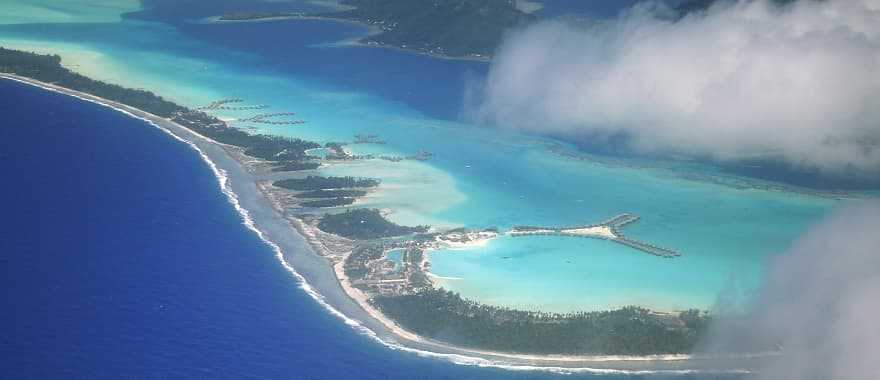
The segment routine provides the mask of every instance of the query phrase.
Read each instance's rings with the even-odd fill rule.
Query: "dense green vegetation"
[[[351,197],[359,197],[363,196],[367,194],[367,192],[363,190],[315,190],[298,193],[297,196],[299,198],[328,198]]]
[[[353,239],[376,239],[380,238],[400,236],[427,231],[428,227],[424,226],[410,227],[398,225],[389,221],[382,216],[379,210],[375,209],[356,209],[337,214],[328,214],[323,216],[318,226],[322,231]]]
[[[354,198],[347,198],[342,197],[338,198],[331,198],[308,201],[300,203],[301,206],[306,207],[320,208],[327,207],[334,207],[348,205],[353,204],[355,200]]]
[[[317,162],[305,161],[311,159],[304,151],[318,147],[318,143],[294,138],[247,133],[239,129],[230,127],[218,122],[207,124],[211,117],[200,112],[191,111],[186,114],[181,114],[172,118],[173,121],[218,142],[243,148],[246,155],[266,160],[278,164],[272,171],[291,171],[315,169],[321,165]]]
[[[274,182],[274,186],[294,190],[323,190],[365,187],[374,187],[379,185],[379,180],[366,178],[344,177],[331,177],[309,176],[302,179],[292,179],[282,180]]]
[[[352,279],[361,279],[368,273],[368,269],[366,265],[368,262],[379,259],[384,255],[385,249],[384,245],[380,244],[361,244],[356,246],[349,256],[347,257],[343,268],[346,275],[347,276]]]
[[[347,257],[343,267],[346,275],[353,280],[363,279],[368,273],[367,263],[382,258],[387,250],[392,250],[395,246],[381,243],[369,242],[357,245]],[[421,263],[424,253],[423,249],[419,248],[410,247],[408,248],[395,248],[404,250],[401,259],[404,266],[418,267]],[[409,273],[409,277],[410,283],[413,288],[418,288],[430,286],[430,282],[425,273],[420,270],[416,270]],[[355,285],[366,290],[370,288],[362,285]]]
[[[705,332],[708,317],[703,313],[696,311],[685,312],[678,316],[657,314],[636,306],[609,311],[560,314],[524,311],[485,305],[461,298],[458,294],[441,289],[424,288],[411,294],[392,296],[376,296],[370,301],[383,312],[406,328],[418,334],[460,346],[508,352],[540,354],[586,354],[641,355],[691,352],[699,339]]]
[[[192,110],[169,101],[148,91],[128,88],[91,79],[71,71],[61,65],[61,57],[57,55],[44,55],[8,49],[0,47],[0,71],[30,78],[86,93],[133,107],[152,114],[169,119],[196,132],[222,143],[242,147],[249,156],[280,163],[282,168],[317,167],[317,163],[301,162],[309,158],[304,152],[308,149],[321,147],[316,143],[299,139],[262,135],[253,135],[238,129],[229,127],[218,119],[203,112]]]
[[[534,17],[517,9],[513,0],[344,0],[343,3],[357,8],[352,10],[329,14],[325,16],[355,20],[376,26],[382,29],[382,33],[365,38],[363,42],[417,50],[423,52],[456,57],[473,56],[491,56],[500,44],[506,31],[526,24],[534,20]]]
[[[61,65],[61,57],[57,55],[43,55],[8,49],[0,47],[0,71],[35,79],[67,88],[87,93],[131,106],[162,117],[170,117],[176,112],[186,109],[148,91],[131,89],[94,80],[71,71]]]
[[[282,164],[278,168],[292,167],[297,168],[302,166],[311,168],[318,163],[306,162],[300,162],[310,158],[304,151],[321,146],[317,143],[294,138],[254,134],[250,134],[236,128],[212,126],[197,122],[193,123],[189,120],[198,113],[190,113],[173,118],[174,121],[221,143],[242,147],[246,155]]]

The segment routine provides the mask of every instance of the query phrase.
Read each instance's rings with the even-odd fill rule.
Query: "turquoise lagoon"
[[[260,23],[206,24],[198,20],[166,22],[130,20],[95,23],[88,23],[0,25],[0,44],[8,47],[60,53],[65,64],[92,77],[128,86],[148,89],[193,108],[221,98],[243,98],[250,104],[270,104],[269,112],[294,112],[309,123],[302,126],[272,126],[234,122],[255,112],[219,111],[215,115],[257,132],[328,141],[350,141],[355,133],[377,133],[388,144],[350,146],[355,152],[409,155],[422,148],[436,154],[429,162],[361,161],[322,168],[324,174],[378,177],[384,181],[380,189],[361,201],[359,206],[389,209],[393,220],[407,224],[429,224],[436,227],[511,227],[519,224],[561,226],[593,223],[624,212],[640,215],[642,220],[625,228],[627,236],[680,251],[683,257],[663,260],[611,242],[576,238],[542,237],[516,238],[502,237],[479,249],[432,252],[430,258],[437,283],[460,294],[490,304],[555,311],[592,310],[634,304],[665,310],[713,307],[720,294],[739,294],[746,298],[759,284],[766,259],[784,251],[803,230],[826,214],[838,201],[795,192],[720,184],[730,178],[705,165],[594,159],[582,153],[575,158],[557,153],[567,145],[546,138],[475,126],[456,120],[464,81],[486,72],[484,63],[445,61],[389,50],[333,45],[334,41],[349,39],[363,33],[365,29],[347,24],[313,21],[285,21]],[[290,38],[259,39],[265,30]],[[737,184],[758,182],[736,177]]]
[[[121,21],[121,14],[140,9],[140,2],[136,0],[32,0],[25,1],[19,0],[6,0],[2,6],[3,14],[0,18],[0,24],[53,23],[82,23],[115,22]]]

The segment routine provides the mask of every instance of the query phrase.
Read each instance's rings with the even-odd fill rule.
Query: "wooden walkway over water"
[[[641,219],[638,215],[623,213],[598,223],[593,224],[558,228],[560,227],[518,226],[509,231],[509,235],[516,237],[527,236],[553,236],[578,237],[609,240],[629,247],[651,255],[666,258],[674,258],[682,255],[677,251],[626,237],[620,229]]]
[[[239,98],[227,98],[214,101],[204,106],[198,107],[197,110],[204,111],[215,111],[219,110],[236,111],[258,110],[268,108],[268,105],[256,105],[246,106],[242,105],[236,106],[232,104],[239,104],[245,101]],[[297,125],[307,123],[303,120],[277,120],[277,118],[284,117],[291,117],[296,115],[292,112],[279,112],[277,113],[267,113],[259,114],[249,117],[238,119],[239,122],[247,122],[271,125]]]
[[[245,101],[243,99],[235,98],[228,98],[214,101],[205,106],[199,107],[196,109],[204,111],[219,110],[242,111],[247,110],[256,110],[268,108],[268,105],[239,106],[231,106],[228,104],[232,104],[241,103]]]
[[[307,123],[303,120],[272,120],[279,117],[286,117],[295,116],[296,114],[292,112],[280,112],[278,113],[272,113],[260,114],[247,118],[242,118],[237,121],[244,122],[249,122],[272,125],[291,125],[303,124]]]

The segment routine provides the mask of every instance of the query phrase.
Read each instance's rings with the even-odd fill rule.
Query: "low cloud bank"
[[[857,0],[799,1],[781,8],[766,0],[719,2],[705,12],[695,13],[678,20],[657,16],[662,5],[642,5],[603,25],[587,27],[548,21],[512,35],[497,54],[487,78],[470,110],[475,122],[601,141],[624,136],[629,148],[642,153],[681,153],[728,161],[775,158],[797,168],[819,169],[831,173],[856,172],[873,176],[880,174],[880,0]]]
[[[759,380],[797,380],[826,379],[847,380],[880,379],[880,324],[876,321],[880,313],[880,207],[880,201],[847,204],[821,224],[806,233],[789,251],[772,262],[757,305],[748,317],[731,322],[722,320],[713,329],[708,347],[718,349],[768,347],[782,349],[782,355],[774,358],[752,378]]]

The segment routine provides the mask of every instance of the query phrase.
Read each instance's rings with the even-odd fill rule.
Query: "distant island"
[[[490,60],[502,42],[506,32],[527,26],[542,19],[532,11],[540,8],[540,2],[523,2],[515,0],[340,0],[339,4],[347,9],[321,13],[290,12],[234,11],[219,16],[215,20],[230,22],[267,21],[286,19],[318,19],[341,20],[358,22],[376,28],[373,32],[357,41],[362,44],[371,46],[388,47],[426,54],[437,57],[482,60]],[[667,0],[674,18],[705,11],[720,0]],[[771,0],[781,6],[790,3],[794,0]]]
[[[255,12],[243,11],[227,13],[219,17],[218,21],[251,21],[293,18],[318,18],[355,21],[376,27],[378,31],[358,41],[366,45],[399,48],[440,57],[478,59],[490,59],[501,43],[507,31],[530,24],[539,18],[520,9],[515,0],[343,0],[339,3],[355,8],[336,12],[308,14],[297,12]]]
[[[358,40],[362,44],[371,46],[388,47],[426,54],[437,57],[482,60],[490,60],[502,42],[505,34],[511,30],[524,27],[542,19],[532,11],[540,8],[540,2],[522,2],[515,0],[340,0],[339,4],[347,9],[322,13],[286,12],[234,11],[219,16],[215,20],[230,22],[265,21],[288,19],[318,19],[341,20],[358,22],[375,28],[374,32]],[[705,12],[720,0],[666,0],[672,13],[668,17],[679,18],[692,13]],[[779,5],[791,4],[794,0],[770,0]]]
[[[313,141],[248,133],[206,112],[242,102],[232,98],[216,101],[198,110],[180,106],[148,91],[132,89],[91,79],[62,67],[60,57],[0,48],[0,77],[20,81],[98,102],[124,112],[136,113],[157,125],[170,126],[204,138],[235,161],[248,175],[245,180],[254,184],[271,206],[268,211],[303,236],[317,255],[333,268],[333,273],[347,295],[368,314],[400,338],[421,343],[430,342],[447,350],[490,350],[492,355],[639,355],[684,354],[691,352],[704,334],[710,317],[706,312],[694,310],[662,313],[635,306],[596,312],[551,313],[521,310],[482,304],[435,286],[431,278],[428,253],[433,250],[478,247],[503,234],[497,228],[436,230],[428,226],[401,226],[387,219],[387,210],[358,207],[358,200],[383,185],[376,178],[324,177],[312,171],[328,161],[383,158],[349,155],[341,142],[320,144]],[[626,239],[617,229],[638,219],[630,214],[624,214],[595,225],[562,228],[521,226],[509,231],[509,235],[558,234],[580,238],[608,238],[651,254],[674,252],[647,244]],[[382,144],[377,135],[358,135],[353,139],[356,144]],[[311,154],[322,149],[338,152],[321,157]],[[391,253],[400,253],[400,260],[392,260]],[[260,110],[264,106],[241,106]]]
[[[368,44],[397,47],[442,56],[487,58],[492,56],[508,30],[526,25],[537,18],[518,9],[514,0],[344,0],[342,3],[356,7],[356,9],[328,14],[323,16],[358,21],[381,28],[381,33],[366,37],[361,42]]]

